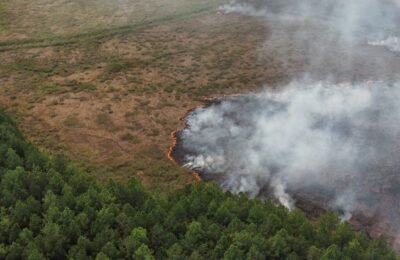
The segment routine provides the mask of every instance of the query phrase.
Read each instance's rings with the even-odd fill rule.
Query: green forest
[[[160,194],[146,190],[137,179],[133,178],[125,182],[110,181],[100,182],[59,156],[49,156],[25,140],[17,126],[5,113],[0,112],[0,259],[147,259],[342,259],[398,259],[383,238],[373,240],[363,233],[354,233],[348,223],[342,221],[333,213],[324,214],[316,221],[309,221],[300,210],[290,211],[267,200],[249,199],[244,195],[235,195],[223,192],[217,185],[209,183],[194,184],[169,194]]]

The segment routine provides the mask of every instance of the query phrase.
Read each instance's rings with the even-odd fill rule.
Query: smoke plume
[[[378,82],[372,82],[354,85],[349,83],[331,84],[326,82],[314,83],[299,81],[291,84],[279,92],[268,91],[254,95],[231,97],[192,111],[187,117],[187,128],[181,132],[180,137],[182,148],[186,154],[184,161],[186,166],[219,181],[225,189],[235,193],[243,192],[253,197],[258,195],[263,191],[269,191],[285,206],[292,208],[295,200],[288,195],[300,192],[313,193],[322,192],[329,207],[344,212],[347,219],[353,211],[367,209],[382,212],[388,217],[397,216],[398,208],[388,207],[385,203],[399,200],[397,189],[400,179],[400,162],[397,157],[400,150],[400,84],[396,83],[390,85]],[[376,204],[377,199],[382,202]]]
[[[383,232],[395,236],[400,229],[399,219],[400,209],[400,161],[398,157],[400,150],[400,82],[399,76],[400,59],[396,52],[400,52],[399,34],[400,14],[400,2],[396,0],[250,0],[246,1],[234,1],[220,8],[221,12],[253,16],[266,23],[268,34],[264,46],[260,48],[260,61],[263,56],[263,51],[274,52],[274,59],[287,67],[288,76],[294,75],[291,84],[278,90],[227,98],[212,102],[205,107],[193,110],[186,117],[187,127],[178,136],[178,144],[184,155],[181,161],[188,167],[201,173],[204,178],[218,181],[224,189],[236,193],[245,193],[252,197],[269,194],[290,210],[304,199],[343,213],[341,218],[348,220],[352,218],[352,214],[379,215],[377,231],[382,232],[381,223],[389,224],[390,228],[385,227]],[[292,68],[300,73],[290,74]]]

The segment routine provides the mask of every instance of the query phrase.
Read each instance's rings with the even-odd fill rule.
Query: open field
[[[119,179],[134,175],[139,176],[147,186],[163,190],[167,190],[193,181],[193,177],[170,161],[165,156],[172,141],[170,133],[181,126],[180,119],[188,109],[200,105],[205,97],[245,92],[259,88],[263,84],[280,82],[288,77],[279,60],[274,59],[272,52],[260,61],[257,46],[261,46],[268,31],[264,24],[255,20],[217,14],[215,10],[216,4],[204,0],[201,5],[194,1],[173,1],[176,7],[155,16],[150,10],[146,16],[139,8],[126,11],[137,20],[117,18],[109,20],[100,15],[89,19],[86,12],[76,14],[77,19],[83,19],[79,28],[61,21],[51,26],[51,20],[45,22],[50,26],[39,26],[38,22],[43,15],[50,13],[63,2],[40,1],[30,2],[17,0],[3,3],[0,10],[11,17],[23,6],[29,11],[25,18],[14,24],[6,24],[12,20],[2,18],[2,30],[0,34],[0,63],[1,105],[16,115],[26,135],[35,143],[52,153],[66,153],[73,160],[91,170],[96,170],[100,178],[113,177]],[[133,16],[135,10],[145,18]]]
[[[94,172],[102,179],[111,177],[121,179],[134,175],[140,177],[147,186],[162,190],[169,190],[193,181],[194,177],[167,159],[166,154],[172,142],[171,132],[183,126],[180,120],[189,109],[201,105],[205,98],[256,91],[266,84],[273,87],[289,81],[308,70],[323,78],[333,74],[339,79],[349,80],[380,79],[396,77],[400,62],[400,58],[382,49],[366,46],[350,49],[337,49],[334,43],[326,42],[329,57],[311,70],[312,64],[306,64],[314,54],[308,42],[297,42],[290,36],[300,28],[312,28],[307,34],[310,41],[323,32],[321,25],[307,24],[295,20],[282,23],[240,16],[219,14],[215,8],[225,1],[134,1],[121,1],[114,8],[109,8],[106,1],[36,1],[8,0],[0,4],[0,105],[15,114],[29,140],[52,153],[65,153],[74,161]],[[378,66],[384,63],[392,66]]]
[[[31,38],[46,40],[56,37],[88,33],[93,34],[108,30],[114,30],[118,28],[126,28],[138,26],[148,23],[153,23],[160,20],[176,19],[180,16],[207,10],[220,4],[221,0],[216,1],[208,0],[203,1],[183,0],[166,1],[154,0],[137,0],[133,1],[127,0],[110,1],[104,0],[71,0],[67,1],[61,0],[38,0],[34,1],[22,0],[5,0],[0,3],[0,9],[1,13],[0,24],[2,29],[0,32],[0,40],[19,41],[33,39]]]

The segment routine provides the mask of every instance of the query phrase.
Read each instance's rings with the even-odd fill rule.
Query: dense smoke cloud
[[[400,200],[400,163],[398,156],[400,149],[400,83],[399,78],[400,60],[395,52],[400,52],[399,30],[400,18],[400,2],[396,0],[302,0],[249,0],[245,1],[233,1],[219,9],[227,14],[235,13],[254,16],[265,21],[269,30],[265,45],[261,50],[279,52],[273,57],[291,69],[293,63],[304,64],[303,72],[295,77],[308,80],[295,80],[289,85],[273,92],[269,91],[245,96],[232,97],[216,101],[205,107],[194,110],[187,115],[187,127],[178,136],[179,148],[184,155],[181,159],[185,166],[202,173],[204,178],[218,181],[225,189],[235,193],[243,192],[253,197],[265,194],[271,195],[288,208],[293,208],[300,200],[305,198],[324,208],[329,208],[343,213],[343,218],[350,219],[353,214],[378,214],[380,219],[377,223],[388,221],[390,227],[385,232],[395,235],[399,229]]]
[[[360,206],[360,198],[370,198],[372,188],[364,189],[366,177],[373,178],[382,171],[383,164],[396,177],[398,168],[392,154],[397,151],[400,143],[394,140],[399,136],[396,123],[400,117],[396,98],[400,97],[399,84],[379,83],[366,83],[359,79],[356,85],[349,83],[338,85],[300,81],[293,83],[282,92],[273,94],[267,92],[253,96],[232,98],[206,108],[194,111],[188,118],[189,128],[182,133],[184,148],[195,152],[186,158],[188,167],[199,169],[203,172],[223,175],[222,185],[233,192],[245,192],[254,197],[268,184],[277,198],[290,209],[294,201],[286,195],[286,189],[297,190],[318,187],[331,195],[330,207],[348,211]],[[226,14],[235,13],[263,18],[270,29],[267,42],[290,42],[294,51],[304,53],[308,64],[303,75],[310,76],[322,70],[326,73],[318,78],[330,78],[332,82],[340,82],[343,76],[351,79],[355,71],[361,71],[360,76],[371,75],[374,80],[384,80],[388,82],[398,82],[396,64],[381,53],[372,51],[364,45],[383,47],[392,52],[400,52],[399,30],[400,18],[400,0],[250,0],[244,1],[234,0],[219,8]],[[281,62],[290,63],[291,57],[282,55]],[[291,29],[282,36],[282,29]],[[335,59],[335,54],[344,57]]]
[[[225,189],[235,193],[244,192],[254,197],[263,191],[269,191],[284,205],[290,208],[294,206],[294,200],[288,195],[299,192],[314,193],[322,192],[329,207],[346,212],[348,217],[355,210],[369,209],[382,212],[388,217],[397,214],[389,211],[398,209],[383,207],[385,201],[398,199],[397,189],[399,181],[400,162],[397,157],[400,147],[400,84],[368,83],[355,85],[347,84],[334,85],[327,83],[307,83],[302,81],[293,83],[282,91],[276,92],[266,92],[255,95],[232,97],[192,111],[187,118],[187,128],[181,132],[180,137],[182,148],[185,152],[184,162],[186,166],[219,181]],[[381,203],[375,204],[378,199]]]

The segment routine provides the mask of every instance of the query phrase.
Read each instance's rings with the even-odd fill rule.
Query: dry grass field
[[[288,76],[281,63],[272,52],[260,60],[257,46],[263,45],[268,29],[263,22],[237,16],[226,16],[217,13],[216,8],[222,1],[121,1],[112,4],[107,1],[86,1],[82,0],[64,1],[40,0],[36,1],[8,0],[0,4],[0,105],[15,115],[28,138],[50,153],[63,153],[101,179],[113,178],[122,179],[132,175],[139,176],[148,187],[166,191],[193,181],[193,177],[165,157],[169,147],[172,143],[171,132],[182,126],[179,119],[190,109],[201,104],[205,98],[246,92],[257,89],[265,83],[273,84],[285,80]]]

